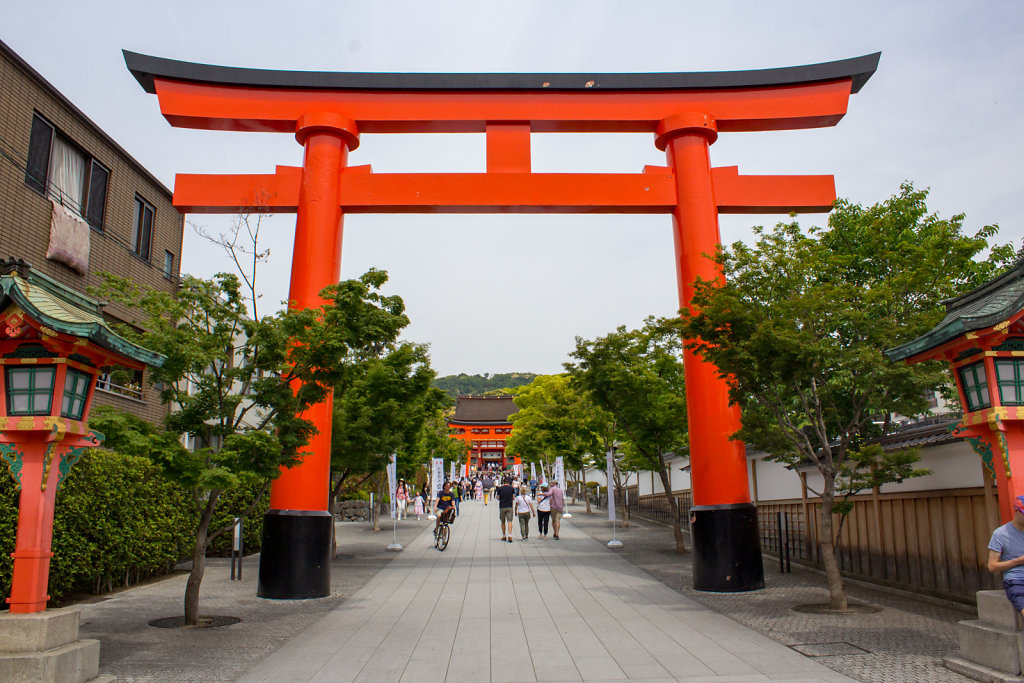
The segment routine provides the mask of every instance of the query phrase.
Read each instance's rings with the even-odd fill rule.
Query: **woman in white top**
[[[542,483],[538,495],[538,500],[537,511],[539,534],[540,538],[546,538],[550,516],[550,509],[551,501],[548,492],[549,487],[547,483]]]
[[[519,519],[522,541],[528,540],[529,524],[530,519],[535,513],[532,498],[529,496],[527,487],[524,486],[520,488],[519,495],[516,496],[514,504]]]

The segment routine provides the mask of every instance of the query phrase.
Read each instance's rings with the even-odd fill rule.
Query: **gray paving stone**
[[[955,624],[965,614],[892,596],[863,596],[851,587],[853,597],[885,605],[882,617],[843,619],[793,613],[789,606],[823,599],[822,578],[807,572],[777,575],[767,563],[769,589],[747,594],[702,594],[689,589],[689,559],[662,552],[673,545],[668,529],[635,523],[617,534],[627,547],[619,554],[606,550],[607,524],[574,510],[574,519],[563,524],[562,541],[533,539],[509,544],[498,541],[497,508],[469,502],[453,528],[452,543],[443,554],[433,549],[427,521],[399,526],[403,553],[385,553],[391,530],[375,534],[364,525],[339,525],[340,552],[351,557],[334,561],[331,596],[318,601],[266,601],[255,598],[256,562],[247,559],[245,582],[227,582],[227,566],[212,562],[203,586],[202,612],[242,616],[242,623],[219,629],[167,631],[146,626],[150,619],[180,613],[184,576],[130,590],[93,605],[83,605],[82,636],[101,640],[101,673],[117,675],[117,681],[400,681],[574,681],[607,680],[664,681],[966,681],[941,665],[941,657],[956,654]],[[842,641],[866,650],[867,654],[809,658],[791,649],[791,645]]]

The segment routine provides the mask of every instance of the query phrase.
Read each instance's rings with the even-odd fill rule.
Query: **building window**
[[[1001,405],[1024,405],[1024,388],[1022,380],[1022,361],[1014,359],[996,359],[995,366]]]
[[[154,207],[137,195],[135,201],[132,240],[131,247],[133,252],[142,259],[149,261],[154,213]]]
[[[168,251],[165,251],[163,274],[166,279],[173,280],[175,276],[174,263],[174,254]]]
[[[9,415],[50,415],[56,371],[55,366],[31,366],[17,365],[7,367],[6,371],[7,405]]]
[[[92,378],[86,373],[68,368],[67,370],[63,396],[61,415],[71,419],[80,420],[82,417]]]
[[[102,230],[109,172],[102,164],[86,155],[50,124],[38,115],[34,115],[30,134],[29,153],[25,179],[26,184],[42,194],[50,197],[83,217],[94,229]]]
[[[977,362],[959,369],[963,391],[967,401],[967,411],[974,411],[991,406],[988,390],[986,377],[983,362]]]

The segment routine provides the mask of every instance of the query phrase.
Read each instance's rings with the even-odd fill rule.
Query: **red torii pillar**
[[[850,93],[857,92],[877,68],[878,54],[830,63],[756,71],[644,74],[386,74],[299,72],[240,69],[166,60],[125,51],[126,64],[147,92],[158,95],[162,114],[174,127],[294,133],[305,149],[303,168],[280,167],[268,175],[177,175],[173,204],[183,212],[227,213],[263,210],[298,213],[290,295],[292,306],[317,306],[319,290],[339,280],[342,213],[536,213],[665,213],[673,215],[680,307],[689,306],[694,278],[719,276],[710,258],[719,243],[718,213],[827,212],[835,198],[833,176],[740,176],[735,167],[711,169],[708,148],[721,132],[795,129],[835,125],[845,113]],[[741,591],[764,586],[755,509],[750,502],[744,446],[730,438],[739,426],[739,411],[728,403],[727,387],[715,368],[687,352],[686,363],[693,499],[694,586],[700,590]],[[327,512],[331,403],[325,402],[307,413],[320,431],[302,464],[285,472],[273,485],[270,514],[266,515],[259,595],[274,598],[310,598],[329,594],[330,516]],[[530,135],[547,132],[651,132],[668,157],[669,167],[648,167],[640,174],[539,174],[530,172]],[[488,141],[486,173],[373,173],[369,166],[346,168],[347,152],[358,145],[360,133],[484,132]]]

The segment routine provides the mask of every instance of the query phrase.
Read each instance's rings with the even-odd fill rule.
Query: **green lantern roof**
[[[0,262],[0,311],[13,303],[23,309],[26,314],[43,325],[60,333],[88,339],[99,347],[150,366],[159,367],[163,365],[165,357],[126,340],[115,332],[104,319],[102,312],[102,304],[65,286],[31,267],[24,261],[17,258]]]
[[[946,315],[940,323],[927,333],[907,343],[884,352],[891,361],[902,361],[930,350],[960,337],[969,332],[987,328],[1004,321],[1024,308],[1024,259],[1002,275],[965,294],[945,301]]]

